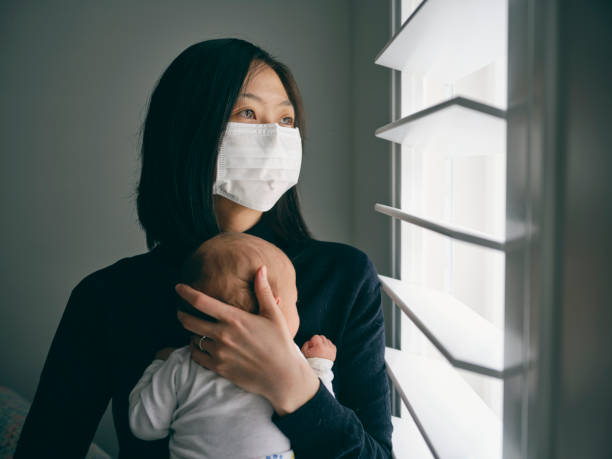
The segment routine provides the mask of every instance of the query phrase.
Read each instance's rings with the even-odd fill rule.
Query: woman
[[[239,197],[222,191],[218,185],[217,156],[229,123],[277,124],[304,132],[304,116],[299,91],[289,70],[258,47],[240,39],[217,39],[194,44],[181,53],[162,75],[152,95],[144,127],[142,146],[142,168],[137,201],[139,221],[145,231],[149,252],[124,259],[85,277],[72,291],[52,344],[14,457],[83,457],[111,397],[121,458],[168,457],[167,439],[147,443],[134,437],[128,427],[128,395],[145,368],[164,347],[180,347],[192,332],[192,359],[245,389],[266,396],[275,410],[273,421],[288,438],[297,457],[391,457],[391,434],[389,390],[384,367],[384,334],[380,287],[373,264],[364,253],[348,245],[313,240],[302,218],[294,185],[279,197],[271,190],[248,194],[248,185]],[[334,375],[335,400],[293,350],[292,341],[277,314],[263,268],[256,273],[255,288],[260,307],[259,315],[236,314],[237,309],[182,285],[174,285],[179,264],[190,251],[220,231],[241,231],[261,237],[285,250],[296,268],[301,325],[294,342],[300,347],[312,334],[324,334],[338,346]],[[219,319],[215,324],[176,311],[177,293],[199,310]],[[257,203],[272,198],[273,208],[263,211]]]

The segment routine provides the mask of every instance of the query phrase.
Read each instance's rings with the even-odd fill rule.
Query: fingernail
[[[263,279],[267,281],[267,268],[264,264],[262,268],[262,275]]]
[[[178,293],[182,287],[182,284],[180,283],[177,284],[176,283],[174,287],[176,292]]]

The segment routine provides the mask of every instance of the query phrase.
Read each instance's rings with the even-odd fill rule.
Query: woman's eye
[[[281,122],[282,124],[293,125],[293,118],[288,116],[289,117],[283,117],[281,120]]]
[[[249,119],[253,119],[255,114],[254,115],[254,111],[251,109],[244,109],[237,113],[240,115],[245,118]]]

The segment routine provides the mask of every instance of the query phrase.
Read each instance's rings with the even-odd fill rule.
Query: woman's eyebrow
[[[262,103],[264,102],[263,99],[256,95],[251,93],[242,93],[238,95],[241,97],[254,99]],[[279,103],[278,105],[292,106],[292,103],[288,99],[284,101]]]

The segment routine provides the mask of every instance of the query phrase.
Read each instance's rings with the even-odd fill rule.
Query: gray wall
[[[391,121],[390,94],[391,70],[374,64],[374,59],[391,37],[390,1],[369,1],[352,1],[350,18],[351,36],[351,105],[352,119],[350,141],[352,165],[352,206],[353,244],[368,253],[380,274],[391,276],[391,218],[374,211],[375,203],[391,204],[391,144],[375,137],[374,133],[377,128]],[[388,336],[389,335],[391,305],[383,295],[383,299]]]
[[[381,273],[388,273],[388,221],[372,212],[374,200],[387,200],[388,148],[372,136],[377,126],[388,122],[388,72],[371,64],[374,56],[388,38],[387,2],[379,1],[200,1],[163,2],[153,1],[61,2],[61,7],[50,2],[28,3],[7,0],[0,4],[0,41],[3,45],[0,78],[0,172],[3,254],[0,265],[4,306],[0,310],[0,329],[4,340],[0,352],[1,383],[32,399],[44,360],[72,287],[87,274],[121,258],[146,251],[144,236],[137,223],[133,192],[138,179],[137,134],[154,83],[174,57],[187,46],[202,39],[235,36],[255,42],[289,65],[301,88],[306,105],[308,133],[300,185],[305,217],[316,237],[354,244],[369,253]],[[111,417],[107,411],[95,439],[113,455],[117,451]]]

